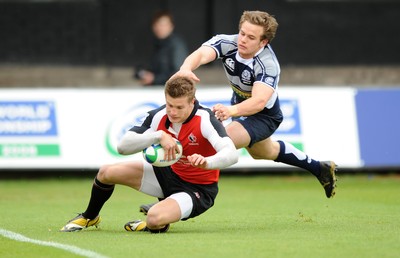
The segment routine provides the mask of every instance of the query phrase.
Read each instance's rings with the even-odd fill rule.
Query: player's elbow
[[[122,138],[118,143],[117,146],[117,150],[119,154],[124,155],[129,155],[137,152],[137,150],[133,147],[137,145],[135,142],[135,141],[137,134],[131,131],[129,131],[125,133],[125,134]]]
[[[119,143],[117,146],[117,150],[119,154],[124,155],[129,155],[130,153],[129,148],[128,150],[128,145],[123,142]]]
[[[236,164],[238,162],[239,158],[239,152],[237,151],[235,146],[233,142],[229,142],[229,151],[225,156],[226,162],[225,160],[226,166],[230,166]]]
[[[231,161],[230,159],[231,165],[237,164],[236,163],[238,162],[239,158],[239,153],[235,148],[235,152],[231,155]]]
[[[255,98],[253,108],[254,106],[254,111],[256,111],[256,113],[257,113],[263,110],[265,107],[267,103],[267,100],[266,100],[262,98]]]
[[[122,155],[126,155],[126,151],[123,146],[119,145],[118,144],[117,149],[118,153]]]
[[[235,148],[235,150],[234,152],[230,152],[230,154],[225,156],[224,159],[224,165],[219,168],[222,169],[233,165],[237,163],[239,159],[239,155]]]

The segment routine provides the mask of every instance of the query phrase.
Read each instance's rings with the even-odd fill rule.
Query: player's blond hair
[[[179,77],[174,77],[170,79],[166,82],[164,91],[166,95],[168,95],[173,98],[185,97],[186,95],[188,98],[189,102],[193,100],[195,98],[195,94],[196,90],[195,85],[193,81],[185,77],[177,76]]]
[[[244,11],[241,17],[239,24],[239,31],[241,28],[242,24],[246,21],[252,24],[262,26],[264,30],[262,37],[261,35],[261,40],[267,39],[269,44],[274,38],[278,27],[278,24],[276,20],[273,16],[266,12],[260,11]]]

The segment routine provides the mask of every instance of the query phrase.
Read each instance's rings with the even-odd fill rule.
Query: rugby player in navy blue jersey
[[[100,211],[105,203],[112,195],[115,184],[125,185],[149,195],[162,199],[148,211],[146,221],[136,220],[126,223],[124,227],[127,231],[149,231],[155,233],[164,232],[168,230],[170,223],[195,217],[203,213],[214,205],[214,201],[218,192],[218,182],[220,169],[235,164],[238,160],[238,153],[232,141],[228,136],[224,127],[209,109],[202,107],[195,98],[195,89],[194,82],[184,77],[174,77],[167,81],[165,88],[166,105],[148,112],[148,115],[141,125],[134,126],[124,135],[118,146],[119,153],[125,155],[133,154],[141,151],[152,144],[160,143],[170,160],[179,149],[174,138],[178,139],[182,145],[182,156],[176,163],[168,167],[154,167],[142,159],[102,166],[94,180],[90,199],[86,211],[69,221],[60,231],[65,232],[79,231],[90,226],[97,226],[100,222]]]
[[[221,60],[231,87],[233,91],[230,106],[216,104],[213,108],[216,117],[222,121],[232,118],[232,122],[226,126],[227,133],[234,143],[237,149],[246,148],[249,154],[255,159],[264,159],[295,166],[307,170],[317,177],[324,189],[327,199],[335,196],[336,178],[335,174],[337,167],[333,161],[320,161],[313,159],[286,141],[275,141],[270,138],[279,126],[283,119],[278,96],[278,85],[280,73],[280,66],[270,44],[275,36],[278,24],[275,18],[266,12],[258,11],[246,11],[242,14],[239,24],[239,33],[234,35],[219,34],[213,37],[192,53],[186,58],[179,70],[174,76],[186,76],[198,82],[201,80],[192,72],[200,66],[211,62],[217,59]],[[140,211],[145,213],[152,204],[140,206]]]

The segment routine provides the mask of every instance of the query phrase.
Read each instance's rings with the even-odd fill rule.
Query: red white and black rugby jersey
[[[133,127],[129,130],[138,133],[148,133],[162,130],[170,134],[181,142],[183,149],[183,154],[180,160],[171,166],[174,172],[182,179],[188,182],[198,184],[210,184],[218,181],[220,169],[207,170],[194,167],[189,163],[186,157],[196,153],[206,157],[213,156],[216,152],[213,146],[224,137],[228,137],[224,127],[221,122],[217,120],[211,110],[200,106],[197,99],[194,104],[194,109],[186,121],[181,124],[171,124],[166,113],[166,104],[147,113],[149,114],[141,125]],[[176,131],[172,128],[174,128],[180,131]]]

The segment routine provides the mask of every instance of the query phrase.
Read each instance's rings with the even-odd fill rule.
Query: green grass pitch
[[[122,226],[131,219],[145,217],[137,211],[140,204],[151,202],[155,199],[123,186],[117,186],[112,197],[105,205],[101,213],[103,220],[99,229],[89,228],[81,232],[63,233],[57,232],[67,221],[86,208],[90,193],[92,179],[88,178],[14,179],[0,179],[0,233],[0,257],[104,257],[160,257],[164,258],[195,257],[247,257],[398,257],[400,249],[400,177],[393,175],[386,176],[344,175],[339,177],[337,193],[333,199],[327,199],[317,180],[310,176],[261,176],[222,176],[220,182],[220,191],[214,207],[199,217],[183,222],[175,223],[167,234],[151,234],[144,232],[126,232]],[[32,241],[24,242],[6,237],[4,231],[22,235]],[[72,246],[95,254],[71,253]],[[36,243],[54,243],[67,246],[67,250],[60,248]]]

